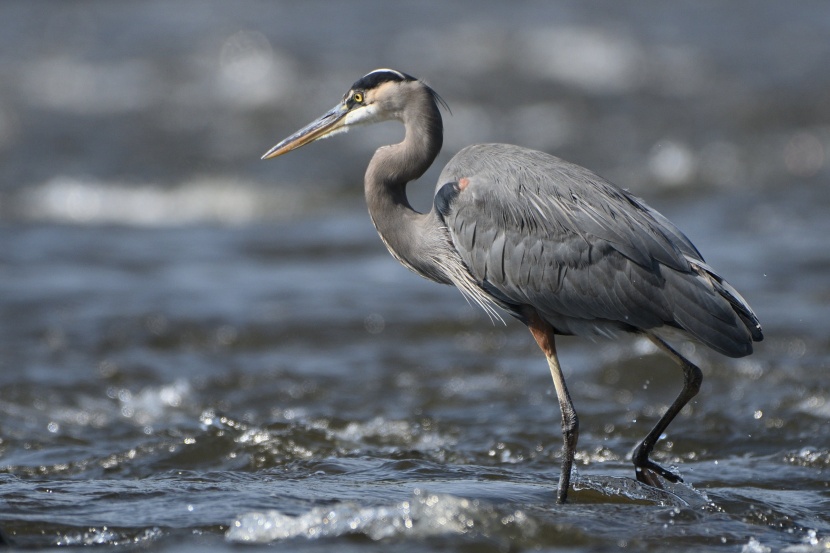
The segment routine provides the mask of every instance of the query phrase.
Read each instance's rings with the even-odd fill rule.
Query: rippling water
[[[826,101],[830,11],[824,4],[720,3],[483,3],[475,14],[463,3],[360,3],[321,3],[5,3],[0,9],[0,154],[0,526],[20,546],[140,544],[166,551],[223,550],[247,541],[303,551],[545,550],[766,551],[814,552],[830,549],[830,424],[829,355],[830,117]],[[702,392],[671,426],[654,455],[687,481],[659,491],[636,483],[628,455],[681,388],[681,372],[647,342],[561,339],[562,362],[582,424],[574,486],[568,506],[553,504],[559,464],[559,414],[545,360],[522,325],[493,323],[450,289],[416,278],[387,255],[365,213],[358,182],[373,147],[400,136],[395,128],[349,134],[266,164],[256,158],[277,140],[331,106],[357,76],[385,64],[428,78],[451,105],[444,160],[464,143],[498,139],[549,150],[592,167],[638,193],[678,224],[755,307],[768,336],[749,359],[729,360],[688,343],[678,345],[705,370]],[[424,206],[438,171],[431,170],[415,199]]]

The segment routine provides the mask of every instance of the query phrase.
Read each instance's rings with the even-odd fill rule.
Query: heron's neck
[[[424,98],[421,105],[410,102],[402,117],[406,130],[405,139],[400,143],[380,148],[375,152],[365,175],[365,193],[370,215],[377,230],[390,252],[400,261],[423,276],[436,279],[429,257],[430,214],[420,214],[412,208],[406,195],[406,185],[424,174],[437,156],[442,146],[443,130],[440,113],[431,98]]]

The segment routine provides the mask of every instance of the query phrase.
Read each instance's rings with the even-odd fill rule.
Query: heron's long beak
[[[341,103],[336,106],[319,118],[287,138],[278,143],[262,156],[262,160],[274,158],[314,141],[329,136],[345,129],[345,118],[349,111],[345,104]]]

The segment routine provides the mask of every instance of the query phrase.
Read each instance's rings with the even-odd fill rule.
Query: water
[[[210,3],[6,2],[0,9],[0,153],[0,526],[21,547],[101,544],[118,550],[137,545],[168,551],[232,550],[242,541],[306,551],[545,550],[764,551],[815,552],[830,549],[830,416],[828,319],[830,119],[826,106],[829,10],[823,3],[801,3],[797,12],[776,3],[482,3],[474,14],[465,3],[404,4]],[[768,336],[751,357],[734,361],[686,343],[678,346],[705,370],[702,392],[669,428],[654,457],[686,480],[658,491],[635,483],[628,455],[680,389],[681,372],[645,341],[591,342],[562,338],[559,351],[582,425],[570,505],[553,504],[559,462],[559,414],[545,361],[522,325],[493,323],[452,290],[412,276],[386,253],[366,215],[358,182],[373,147],[401,136],[395,127],[348,134],[265,164],[256,158],[274,143],[332,105],[358,76],[383,65],[426,77],[452,106],[441,164],[464,143],[498,139],[550,150],[597,170],[640,195],[678,224],[754,306]],[[414,199],[425,207],[438,170],[432,169]]]

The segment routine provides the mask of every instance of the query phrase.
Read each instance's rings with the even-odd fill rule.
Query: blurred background
[[[551,152],[587,166],[641,195],[719,193],[710,190],[751,187],[757,191],[828,181],[829,60],[828,9],[823,2],[803,2],[796,9],[773,2],[642,2],[632,5],[609,1],[573,2],[433,2],[273,2],[149,1],[136,3],[21,1],[3,2],[0,41],[0,213],[5,221],[51,221],[77,224],[170,225],[199,222],[240,224],[296,216],[361,194],[362,170],[375,147],[388,137],[396,140],[398,128],[357,135],[275,163],[258,163],[259,153],[335,103],[357,78],[376,67],[393,67],[427,80],[450,104],[443,161],[466,144],[491,141],[511,142]]]
[[[580,163],[646,200],[676,223],[756,309],[767,336],[753,357],[732,363],[685,343],[684,350],[707,367],[701,411],[677,420],[672,428],[692,438],[687,449],[665,445],[667,462],[701,463],[693,477],[703,486],[718,479],[701,462],[731,456],[733,480],[754,484],[788,469],[814,471],[797,481],[802,490],[817,489],[813,476],[830,466],[830,393],[824,377],[830,364],[830,247],[830,6],[827,2],[721,1],[406,1],[4,0],[0,5],[0,475],[17,497],[3,516],[17,535],[36,535],[48,523],[69,543],[88,539],[70,529],[130,522],[142,530],[160,525],[221,529],[258,492],[236,494],[238,472],[319,471],[318,463],[357,454],[374,481],[375,460],[414,450],[436,463],[553,471],[558,464],[558,414],[543,360],[521,324],[492,325],[450,289],[417,279],[386,254],[365,212],[362,173],[376,147],[402,138],[400,125],[390,123],[324,141],[269,162],[258,159],[271,146],[334,105],[358,78],[377,67],[391,67],[424,79],[446,100],[444,152],[421,182],[410,187],[414,206],[427,210],[440,167],[463,146],[478,142],[512,142]],[[563,359],[578,409],[583,418],[581,461],[629,472],[625,454],[653,417],[677,391],[679,373],[639,370],[643,355],[652,369],[666,363],[645,344],[567,341]],[[233,471],[204,476],[227,495],[182,499],[176,475],[156,483],[161,505],[108,505],[110,516],[93,506],[102,493],[129,494],[119,483],[180,469]],[[38,498],[36,483],[101,478],[93,498],[73,489],[66,492],[80,514],[73,519]],[[769,521],[809,519],[817,508],[795,502]],[[174,521],[152,513],[179,509],[183,500],[198,506]],[[242,428],[265,428],[254,441]],[[732,513],[751,508],[736,499]]]
[[[775,292],[812,278],[785,259],[798,251],[800,262],[827,268],[825,210],[830,204],[830,70],[830,9],[822,2],[802,2],[796,10],[776,2],[613,2],[477,2],[474,8],[464,2],[289,2],[151,1],[130,3],[9,1],[0,6],[0,221],[6,225],[33,224],[166,228],[190,225],[235,226],[362,214],[362,172],[376,146],[401,139],[401,130],[395,122],[322,143],[274,162],[261,162],[258,157],[273,144],[336,103],[354,80],[376,67],[393,67],[427,80],[449,103],[444,151],[421,185],[409,187],[416,208],[428,209],[437,173],[450,156],[467,144],[492,141],[510,142],[546,151],[588,167],[661,208],[710,256],[722,246],[724,262],[756,261],[745,278]],[[806,316],[791,307],[778,315],[801,322]],[[828,303],[823,286],[807,304]],[[815,333],[818,321],[808,315],[803,330]],[[358,231],[372,235],[364,220]]]

